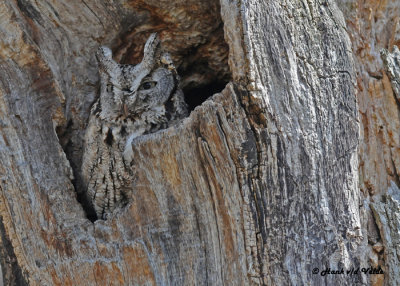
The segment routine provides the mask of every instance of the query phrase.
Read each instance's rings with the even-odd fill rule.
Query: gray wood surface
[[[47,1],[0,1],[0,261],[4,285],[372,285],[369,275],[321,275],[321,271],[368,267],[366,215],[359,187],[358,154],[360,122],[358,118],[356,60],[342,13],[334,1],[261,1],[257,0],[239,1],[167,1],[145,0]],[[115,212],[108,220],[89,221],[84,205],[77,202],[80,195],[79,175],[84,135],[90,108],[98,92],[98,74],[94,53],[99,45],[110,45],[118,62],[139,63],[144,42],[149,34],[158,31],[162,41],[180,70],[183,83],[188,86],[230,81],[224,89],[207,100],[177,126],[135,139],[132,143],[135,181],[128,206]],[[376,221],[382,218],[383,205],[374,205]],[[395,203],[391,215],[398,214]],[[393,248],[397,240],[390,240]]]

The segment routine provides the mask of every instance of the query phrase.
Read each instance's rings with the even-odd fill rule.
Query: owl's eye
[[[152,81],[148,81],[143,83],[142,83],[139,89],[142,90],[148,90],[155,87],[156,86],[156,82]]]
[[[106,90],[108,91],[106,92],[111,92],[112,90],[112,85],[111,84],[107,84]]]

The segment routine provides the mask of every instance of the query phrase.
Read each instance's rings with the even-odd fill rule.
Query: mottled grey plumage
[[[82,176],[88,199],[92,203],[98,217],[105,219],[115,208],[122,206],[128,202],[128,193],[132,186],[132,173],[131,169],[132,155],[131,142],[135,137],[156,131],[169,126],[187,114],[187,110],[179,84],[179,79],[174,66],[168,54],[162,52],[157,34],[152,34],[147,41],[144,50],[144,56],[142,62],[137,65],[122,65],[115,62],[112,58],[112,51],[106,47],[100,47],[96,55],[99,64],[100,82],[100,96],[92,107],[85,139],[85,147],[82,165]]]

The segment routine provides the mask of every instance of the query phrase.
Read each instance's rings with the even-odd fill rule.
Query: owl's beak
[[[123,104],[123,108],[122,112],[123,110],[123,115],[126,117],[128,117],[129,113],[128,115],[128,109],[126,104]]]

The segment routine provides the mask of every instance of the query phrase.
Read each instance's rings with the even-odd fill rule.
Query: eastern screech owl
[[[87,197],[93,206],[98,218],[106,219],[108,214],[118,207],[125,205],[128,201],[128,193],[132,186],[132,175],[131,164],[132,160],[131,147],[132,141],[135,137],[165,128],[187,115],[187,109],[179,83],[179,78],[172,62],[168,54],[162,52],[157,34],[152,34],[145,44],[143,61],[136,66],[118,64],[112,58],[112,51],[106,47],[100,47],[96,55],[98,61],[100,77],[100,96],[92,107],[86,134],[82,167],[82,178]]]

